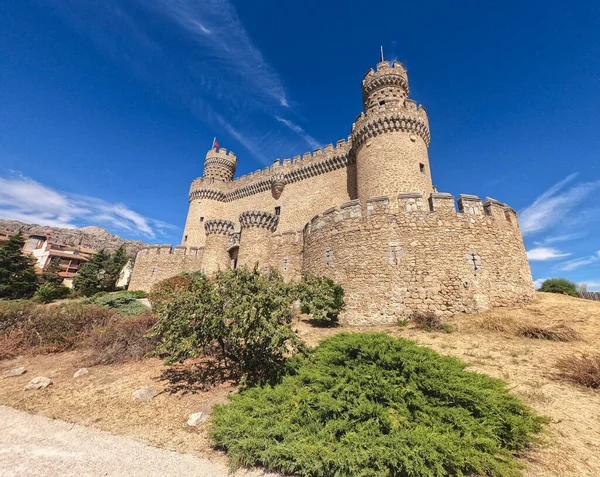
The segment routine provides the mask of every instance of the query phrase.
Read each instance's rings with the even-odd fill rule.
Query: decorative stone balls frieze
[[[265,228],[272,232],[276,230],[279,220],[279,216],[269,212],[264,211],[250,210],[242,213],[239,217],[239,221],[242,229],[253,227],[260,227]]]
[[[205,161],[205,166],[208,165],[220,165],[229,168],[234,169],[236,165],[235,163],[228,159],[223,157],[208,157]]]
[[[207,235],[214,234],[220,234],[227,235],[234,230],[234,224],[232,221],[220,219],[214,219],[205,221],[205,231]]]
[[[361,115],[357,121],[353,126],[353,143],[355,147],[359,147],[370,138],[389,132],[403,132],[416,134],[421,137],[428,147],[430,142],[430,132],[428,122],[426,117],[418,116],[409,111],[388,113],[386,114],[381,114],[374,117],[367,115]]]
[[[199,189],[194,189],[190,191],[189,198],[190,201],[196,199],[208,199],[220,201],[225,201],[226,197],[226,194],[220,191],[215,190],[211,189],[201,188],[197,188]]]

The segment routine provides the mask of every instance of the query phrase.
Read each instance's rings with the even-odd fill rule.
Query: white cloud
[[[564,221],[581,202],[595,190],[600,187],[600,181],[582,183],[566,188],[577,176],[577,174],[571,174],[551,187],[541,195],[530,205],[520,212],[519,217],[520,225],[524,235],[548,229]]]
[[[74,228],[86,224],[101,225],[155,239],[156,234],[174,227],[169,224],[146,217],[130,209],[122,203],[113,204],[98,198],[88,196],[59,192],[21,175],[8,178],[0,177],[0,218],[8,220],[16,220],[24,222],[59,227]]]
[[[594,254],[587,257],[580,258],[567,261],[560,264],[558,268],[563,271],[569,271],[574,270],[583,266],[589,265],[600,261],[600,250]]]
[[[539,247],[527,251],[527,258],[531,261],[541,261],[550,260],[558,258],[565,257],[570,255],[570,253],[562,253],[558,250],[554,248],[546,247]]]
[[[321,144],[315,139],[304,131],[304,129],[299,126],[291,121],[276,115],[275,114],[275,118],[280,122],[286,125],[290,129],[298,134],[305,139],[306,142],[314,149],[320,148]]]
[[[539,278],[534,281],[534,286],[536,290],[540,288],[545,281],[549,279],[547,278]]]
[[[257,46],[253,43],[240,20],[234,7],[228,0],[159,0],[153,4],[143,1],[144,6],[158,8],[162,13],[187,31],[190,36],[211,58],[211,63],[220,65],[221,70],[242,79],[245,87],[246,93],[250,93],[264,100],[273,101],[276,106],[287,108],[289,104],[284,86],[275,70],[270,66]],[[214,78],[208,75],[204,78],[214,82]]]
[[[581,285],[586,285],[587,289],[587,291],[600,291],[600,281],[584,281],[578,284]]]

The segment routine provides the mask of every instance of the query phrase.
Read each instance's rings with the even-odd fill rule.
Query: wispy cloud
[[[577,233],[562,234],[551,236],[545,238],[541,241],[535,243],[539,245],[544,244],[551,244],[570,241],[582,238],[588,235],[584,232],[580,232]]]
[[[291,121],[276,115],[275,118],[280,122],[287,126],[290,129],[298,134],[305,139],[306,142],[314,149],[321,147],[321,144],[315,139],[304,131],[304,129],[299,126]]]
[[[566,271],[571,271],[587,265],[590,265],[595,263],[600,262],[600,250],[595,253],[587,257],[578,258],[561,263],[558,267],[559,270]]]
[[[88,34],[98,49],[108,54],[112,60],[127,67],[138,80],[150,86],[163,101],[188,109],[210,129],[209,136],[225,133],[233,138],[264,165],[270,163],[277,150],[281,150],[280,154],[304,152],[307,144],[314,149],[320,144],[294,121],[294,109],[281,77],[249,35],[231,2],[227,0],[165,0],[126,2],[122,0],[104,0],[100,2],[63,2],[59,0],[49,0],[83,34]],[[277,130],[278,117],[287,118],[290,133]]]
[[[274,101],[278,106],[289,107],[286,91],[279,76],[266,60],[257,46],[253,43],[240,20],[233,5],[228,0],[159,0],[151,4],[145,1],[142,4],[150,8],[155,7],[162,13],[188,32],[191,37],[210,57],[211,63],[219,67],[219,75],[204,75],[205,79],[211,82],[223,77],[224,73],[236,77],[239,81],[243,81],[245,91],[262,100]]]
[[[84,225],[103,225],[112,229],[150,238],[154,238],[166,231],[175,227],[167,223],[146,217],[119,203],[114,204],[95,197],[73,194],[57,191],[22,175],[16,175],[12,177],[0,177],[0,218],[44,225],[60,227],[74,228]]]
[[[537,198],[532,204],[520,212],[520,222],[521,228],[524,234],[529,234],[549,229],[564,221],[577,207],[581,206],[581,202],[586,198],[594,191],[600,187],[600,181],[588,182],[571,185],[577,176],[577,174],[571,174],[551,187]]]
[[[547,278],[539,278],[534,281],[534,286],[536,290],[540,288],[545,281],[549,279]]]
[[[570,255],[570,253],[562,253],[558,250],[554,248],[546,247],[537,247],[527,251],[527,258],[531,261],[542,261],[551,260],[559,258],[566,257]]]
[[[587,291],[600,291],[600,281],[583,281],[578,285],[586,285]]]

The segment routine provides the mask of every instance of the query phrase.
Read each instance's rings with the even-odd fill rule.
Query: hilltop
[[[0,219],[0,229],[17,232],[20,231],[27,234],[49,235],[51,237],[67,244],[81,245],[90,248],[98,250],[104,249],[108,251],[113,251],[124,245],[128,254],[134,255],[147,244],[141,241],[123,239],[122,237],[111,233],[100,227],[96,226],[90,226],[79,228],[65,228],[53,227],[36,224],[28,224],[18,221]]]

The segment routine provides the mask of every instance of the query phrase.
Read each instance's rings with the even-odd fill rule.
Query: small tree
[[[150,336],[159,338],[158,353],[166,356],[169,363],[209,353],[239,376],[258,377],[267,375],[287,356],[292,355],[304,349],[304,345],[292,328],[292,303],[295,298],[294,287],[286,284],[278,273],[272,271],[264,273],[255,268],[251,270],[244,267],[235,270],[221,271],[209,278],[201,274],[184,274],[165,280],[156,286],[150,295],[154,313],[158,320],[151,332]]]
[[[32,296],[36,290],[37,286],[36,277],[34,266],[34,260],[30,257],[23,254],[22,251],[24,244],[24,240],[20,231],[18,234],[11,236],[7,243],[0,250],[0,298],[16,299],[23,298],[28,298]]]
[[[575,283],[563,278],[551,278],[544,281],[539,291],[546,292],[564,294],[576,297],[580,296],[579,295],[577,285]]]
[[[344,289],[329,278],[306,275],[302,282],[297,285],[295,290],[296,296],[300,301],[301,309],[303,313],[311,314],[313,319],[321,322],[325,324],[332,324],[337,322],[339,314],[342,310],[344,306]]]

